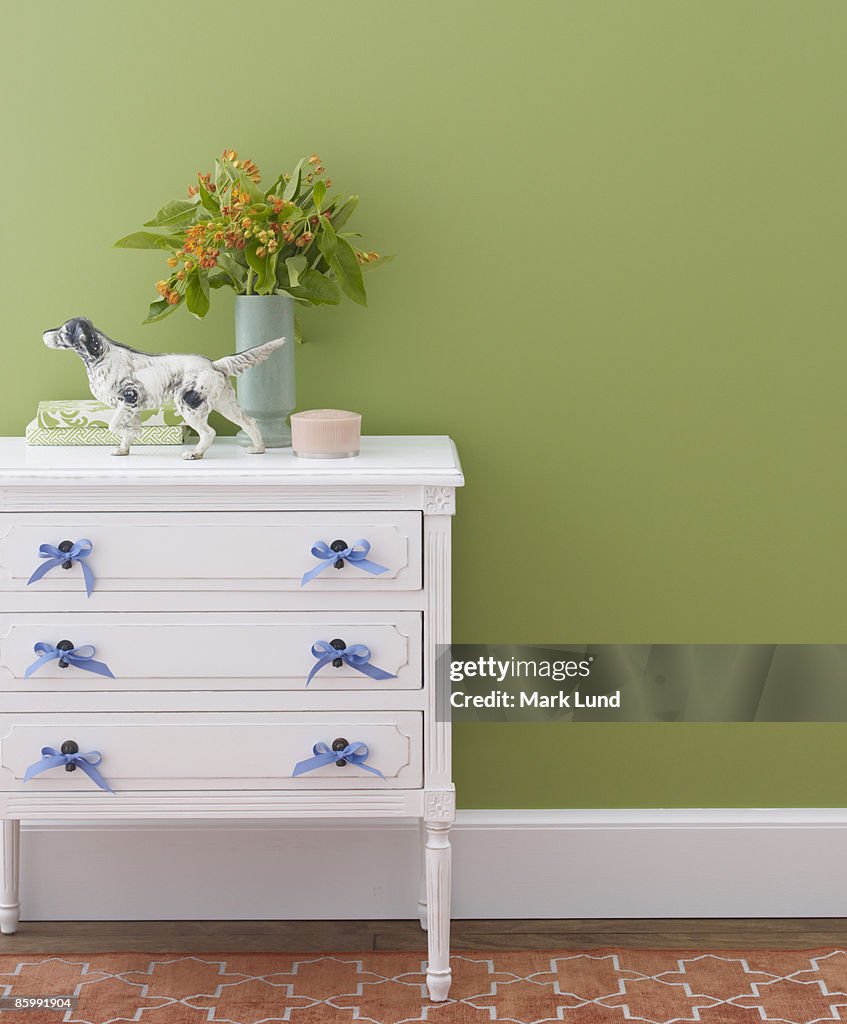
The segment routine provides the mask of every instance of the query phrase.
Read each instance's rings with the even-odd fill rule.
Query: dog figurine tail
[[[277,349],[286,343],[287,338],[278,338],[236,354],[221,358],[212,362],[214,368],[224,373],[227,377],[238,376],[248,369],[264,361]]]

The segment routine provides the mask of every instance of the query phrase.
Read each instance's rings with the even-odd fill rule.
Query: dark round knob
[[[337,638],[330,641],[330,646],[337,650],[341,651],[345,650],[347,645],[343,640]],[[334,658],[332,662],[333,667],[340,668],[343,666],[343,658]]]
[[[347,546],[346,541],[338,539],[333,541],[330,547],[332,551],[337,553],[346,550]],[[340,558],[334,562],[334,568],[338,570],[343,568],[345,564],[344,558]]]
[[[58,550],[63,553],[67,553],[71,551],[73,544],[70,540],[63,540],[58,546]],[[67,559],[62,562],[61,567],[66,570],[72,568],[73,563],[72,559]]]
[[[60,749],[62,754],[74,754],[79,752],[79,747],[75,740],[69,740],[63,742]],[[65,765],[65,771],[71,772],[76,770],[76,764],[70,763]]]
[[[74,645],[73,643],[67,640],[61,640],[56,646],[58,650],[69,651],[73,649]],[[58,663],[58,668],[66,669],[70,663],[63,658],[59,658]]]
[[[348,745],[348,741],[344,738],[336,738],[331,745],[331,749],[335,752],[339,752],[345,749]],[[344,758],[340,758],[335,762],[337,766],[342,767],[347,765],[348,761]]]

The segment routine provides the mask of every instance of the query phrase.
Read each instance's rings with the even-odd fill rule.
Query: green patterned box
[[[92,400],[52,400],[39,403],[36,418],[26,427],[26,439],[29,444],[38,446],[71,445],[115,445],[119,443],[119,437],[107,429],[114,410],[102,403]],[[189,431],[172,405],[162,409],[141,411],[142,426],[140,434],[134,443],[145,445],[179,445],[189,440]]]
[[[50,429],[71,429],[79,427],[95,427],[107,430],[115,410],[95,400],[48,400],[39,403],[35,422],[39,428]],[[144,410],[140,413],[142,425],[157,426],[182,426],[183,421],[172,405],[157,409]]]

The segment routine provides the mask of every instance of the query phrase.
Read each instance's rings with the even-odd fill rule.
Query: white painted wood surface
[[[219,438],[199,465],[188,465],[179,458],[179,447],[140,446],[129,458],[117,459],[109,457],[108,449],[97,447],[28,447],[23,438],[0,438],[0,478],[2,485],[14,488],[33,483],[49,487],[54,491],[66,483],[83,483],[100,486],[118,481],[130,488],[193,486],[211,483],[227,487],[260,486],[289,486],[359,488],[380,484],[395,488],[402,485],[460,487],[464,481],[455,447],[448,436],[363,436],[360,456],[351,459],[325,460],[295,458],[291,449],[270,449],[259,459],[246,454],[234,438]]]
[[[90,791],[93,785],[80,769],[68,774],[61,769],[45,772],[23,783],[24,770],[39,757],[33,755],[45,744],[58,750],[66,739],[76,741],[81,752],[100,751],[103,760],[97,769],[119,796],[123,790],[137,791],[263,789],[358,789],[413,788],[422,785],[422,717],[419,713],[375,712],[260,714],[124,714],[78,715],[3,715],[0,738],[0,790],[15,792],[26,786],[32,793]],[[293,778],[295,764],[312,756],[312,746],[319,741],[329,745],[342,736],[350,742],[365,742],[369,751],[367,763],[382,772],[384,779],[353,765],[323,767]]]
[[[449,437],[364,438],[358,460],[298,460],[286,449],[250,457],[232,441],[216,444],[202,463],[185,463],[171,449],[139,448],[118,461],[102,450],[28,448],[18,439],[0,439],[0,814],[4,822],[0,927],[14,931],[19,820],[87,822],[94,827],[122,821],[204,819],[244,823],[257,819],[422,819],[425,823],[430,992],[434,1000],[445,999],[449,987],[450,829],[455,816],[448,723],[436,721],[435,646],[450,639],[450,527],[462,471]],[[302,689],[302,677],[315,662],[308,650],[316,640],[338,638],[372,647],[372,662],[399,676],[387,686],[346,670]],[[36,641],[93,645],[119,678],[114,681],[51,665],[25,684],[21,679]],[[23,783],[23,775],[44,746],[59,748],[67,739],[104,755],[98,769],[116,793],[99,791],[81,771],[51,770]],[[301,587],[301,575],[318,563],[309,550],[316,541],[354,543],[362,537],[372,545],[368,557],[389,570],[373,576],[349,563]],[[97,580],[93,595],[85,597],[79,566],[55,569],[29,587],[26,580],[39,563],[38,546],[86,537],[94,543],[88,562]],[[311,756],[313,744],[341,739],[368,744],[368,762],[385,774],[383,780],[351,764],[326,766],[295,779],[294,764]],[[417,886],[411,886],[408,905],[416,906]]]
[[[130,511],[107,513],[0,513],[0,586],[10,590],[53,591],[78,591],[84,586],[79,564],[65,570],[58,566],[28,587],[27,580],[40,563],[39,546],[44,542],[56,547],[65,540],[91,539],[93,548],[86,561],[97,580],[92,607],[100,607],[111,592],[143,590],[149,591],[250,589],[335,591],[418,590],[421,584],[421,517],[419,513],[229,512],[136,513]],[[372,545],[367,558],[388,570],[375,576],[347,561],[339,571],[330,566],[303,586],[302,576],[321,562],[310,553],[314,543],[344,540],[349,547],[362,538]]]
[[[380,693],[396,689],[421,689],[421,660],[422,625],[420,613],[343,611],[302,613],[185,613],[179,614],[58,612],[37,614],[0,615],[0,693],[57,693],[72,699],[75,694],[91,691],[134,691],[251,690],[260,689],[305,691],[308,674],[317,663],[311,648],[318,641],[344,640],[348,647],[362,643],[370,649],[370,664],[397,676],[393,679],[376,680],[346,664],[322,667],[309,684],[309,692],[373,690]],[[53,645],[67,638],[76,646],[94,645],[96,659],[107,664],[115,676],[114,680],[74,666],[64,669],[53,659],[27,679],[24,672],[35,661],[34,644],[45,641]]]

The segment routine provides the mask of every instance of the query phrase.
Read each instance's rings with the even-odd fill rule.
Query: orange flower
[[[258,168],[253,161],[248,159],[248,160],[241,161],[241,168],[246,175],[255,183],[260,182],[260,173]]]
[[[167,295],[167,301],[169,305],[175,305],[179,302],[180,296],[176,291],[170,291]]]

